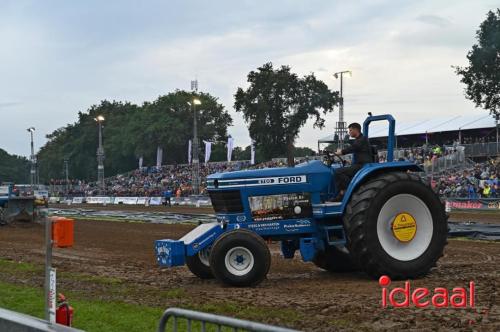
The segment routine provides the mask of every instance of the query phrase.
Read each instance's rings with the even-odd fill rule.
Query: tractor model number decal
[[[305,175],[301,175],[299,176],[290,176],[282,177],[266,178],[258,179],[258,184],[262,185],[281,184],[286,184],[305,183],[306,181],[306,177]]]
[[[275,185],[286,185],[293,184],[306,183],[307,179],[306,175],[297,175],[295,176],[269,177],[267,178],[258,178],[223,180],[218,180],[218,187],[221,188],[239,187],[244,186],[252,186]]]

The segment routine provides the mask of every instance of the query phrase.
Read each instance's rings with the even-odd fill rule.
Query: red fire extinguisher
[[[68,303],[66,297],[61,293],[59,293],[58,298],[57,304],[58,304],[56,311],[56,323],[63,325],[69,326],[73,325],[72,324],[74,309]]]

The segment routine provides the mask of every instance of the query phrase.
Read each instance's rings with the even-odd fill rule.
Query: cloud
[[[416,18],[417,21],[421,22],[435,26],[442,28],[451,25],[451,23],[448,19],[441,17],[437,15],[432,15],[428,14],[426,15],[421,15]]]
[[[7,108],[20,105],[22,104],[20,102],[12,101],[0,101],[0,108]]]
[[[68,2],[0,1],[0,89],[6,101],[0,103],[2,109],[16,108],[4,121],[7,138],[31,125],[36,126],[39,145],[44,143],[43,135],[77,119],[77,113],[104,99],[126,100],[140,104],[176,89],[189,89],[189,81],[198,77],[201,90],[217,96],[234,118],[234,126],[229,129],[239,146],[249,143],[248,131],[241,115],[232,110],[236,87],[245,87],[248,72],[271,60],[276,66],[288,64],[299,76],[313,72],[331,88],[337,90],[340,83],[330,75],[335,71],[351,69],[354,77],[345,81],[346,121],[361,121],[367,111],[396,114],[398,121],[433,113],[451,114],[470,111],[473,107],[462,96],[463,89],[449,65],[462,65],[467,51],[473,43],[475,32],[491,5],[491,0],[478,1],[456,0],[453,4],[424,0],[418,2],[378,0],[347,2],[316,0],[258,1],[254,0],[206,2],[177,0],[137,2],[132,0],[113,1]],[[296,144],[314,147],[316,139],[332,132],[338,114],[336,110],[327,116],[327,128],[322,131],[314,130],[309,123],[303,130]],[[19,139],[2,142],[7,150],[26,155],[28,145]]]

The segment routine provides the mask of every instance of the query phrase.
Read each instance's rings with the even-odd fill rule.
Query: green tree
[[[467,67],[455,67],[456,72],[461,78],[461,82],[466,85],[465,94],[466,98],[472,100],[476,106],[489,110],[491,114],[500,115],[500,9],[496,9],[496,13],[489,10],[486,20],[482,22],[476,36],[478,43],[472,46],[472,50],[468,52],[467,57],[469,64]]]
[[[264,156],[268,160],[279,155],[287,155],[288,165],[293,165],[293,149],[295,141],[299,134],[301,128],[309,118],[314,118],[314,127],[323,128],[325,119],[321,116],[333,111],[334,106],[338,103],[339,99],[338,93],[330,91],[325,83],[319,80],[312,74],[300,78],[290,71],[290,67],[283,66],[275,70],[272,63],[268,63],[254,71],[249,72],[247,79],[250,85],[246,90],[239,88],[236,93],[234,106],[237,112],[242,112],[245,120],[248,124],[250,135],[262,152]]]
[[[0,149],[0,183],[5,182],[12,182],[16,183],[23,184],[29,183],[29,179],[30,163],[25,157],[21,157],[16,155],[12,155],[8,154],[4,149]]]
[[[47,136],[48,141],[41,149],[38,156],[41,180],[47,183],[50,178],[63,178],[63,159],[69,158],[70,178],[89,180],[95,180],[97,175],[96,153],[98,144],[98,127],[94,119],[98,115],[103,115],[105,119],[103,126],[103,141],[105,153],[105,173],[106,177],[136,169],[139,157],[143,156],[145,165],[155,165],[157,145],[164,149],[164,160],[168,163],[183,163],[187,161],[187,151],[188,141],[193,136],[193,111],[187,103],[195,98],[201,99],[201,105],[197,106],[199,139],[224,141],[227,137],[227,127],[232,123],[232,119],[215,97],[203,93],[199,94],[183,91],[175,91],[159,98],[152,102],[147,102],[140,106],[126,102],[105,101],[93,106],[86,112],[79,112],[77,122],[56,130]]]

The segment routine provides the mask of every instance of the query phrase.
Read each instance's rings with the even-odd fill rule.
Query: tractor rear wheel
[[[254,286],[258,284],[265,279],[270,267],[271,257],[269,249],[262,237],[251,231],[243,229],[237,229],[223,234],[214,244],[210,256],[210,266],[215,277],[221,282],[228,285],[241,287]]]
[[[433,191],[427,182],[415,173],[397,172],[390,172],[375,177],[362,185],[356,190],[346,208],[346,212],[344,216],[344,226],[347,232],[348,242],[348,248],[354,260],[366,273],[375,278],[386,275],[394,279],[404,279],[421,277],[428,273],[442,255],[444,248],[447,243],[447,218],[444,207],[439,198]]]
[[[353,261],[349,252],[346,247],[340,248],[333,246],[327,246],[325,251],[318,252],[313,260],[313,263],[320,268],[330,272],[335,272],[339,273],[348,272],[354,272],[359,270],[359,268]]]
[[[200,251],[195,255],[186,257],[186,264],[189,269],[193,274],[202,279],[210,279],[214,278],[212,271],[210,267],[209,257],[210,255],[211,247],[204,249]]]

